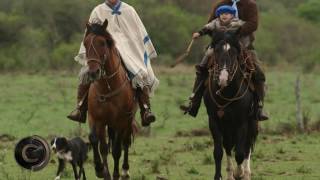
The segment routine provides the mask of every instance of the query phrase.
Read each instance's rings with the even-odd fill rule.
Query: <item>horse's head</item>
[[[84,40],[84,45],[86,49],[87,65],[88,63],[89,71],[89,75],[90,79],[95,80],[100,79],[105,71],[104,66],[107,60],[110,55],[110,49],[115,47],[114,46],[114,40],[113,40],[111,35],[107,31],[106,29],[108,25],[108,21],[106,19],[103,24],[99,23],[97,23],[87,24],[87,29],[86,34]]]
[[[214,40],[214,49],[215,53],[214,68],[215,77],[217,78],[217,82],[220,87],[223,88],[229,85],[227,84],[232,81],[238,67],[238,57],[240,50],[240,46],[239,41],[236,35],[232,33],[230,33],[216,32]]]

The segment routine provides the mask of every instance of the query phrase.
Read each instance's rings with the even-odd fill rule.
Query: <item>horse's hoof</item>
[[[106,175],[104,178],[104,180],[112,180],[111,176],[110,175]]]
[[[118,173],[117,175],[113,175],[113,180],[119,180],[120,179],[120,175]]]
[[[121,180],[130,180],[130,176],[121,176]]]
[[[103,172],[96,172],[96,177],[99,178],[104,178],[104,176]]]
[[[243,180],[251,180],[251,176],[250,175],[246,175],[246,173],[242,179]]]
[[[95,173],[98,178],[104,178],[104,173],[102,168],[101,170],[96,168],[96,169]]]
[[[125,170],[123,169],[122,171],[121,180],[129,180],[130,179],[130,175],[129,170]]]

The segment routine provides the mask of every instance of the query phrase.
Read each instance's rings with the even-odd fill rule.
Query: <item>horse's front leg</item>
[[[129,166],[129,158],[128,160],[129,152],[129,148],[131,141],[131,135],[127,135],[129,136],[124,140],[123,146],[124,152],[124,156],[122,168],[122,178],[123,180],[128,179],[130,179]]]
[[[234,176],[233,173],[234,169],[232,159],[232,149],[234,145],[232,139],[232,132],[226,132],[223,141],[223,145],[226,152],[227,158],[227,165],[226,169],[227,173],[227,180],[234,180]]]
[[[250,166],[251,154],[251,150],[249,150],[249,153],[246,153],[246,156],[243,163],[244,169],[244,175],[243,180],[250,180],[251,178],[251,171]]]
[[[247,131],[248,125],[247,127],[246,123],[242,123],[244,124],[237,129],[236,137],[235,154],[235,158],[238,166],[234,174],[235,177],[238,178],[243,178],[244,174],[244,171],[243,162],[245,158],[245,149],[247,137]]]
[[[107,158],[109,150],[108,145],[106,141],[106,133],[105,126],[100,126],[98,133],[100,144],[100,153],[102,157],[104,169],[103,167],[103,174],[104,180],[111,180],[110,172],[109,171]]]
[[[222,179],[221,170],[221,163],[223,156],[222,138],[222,135],[220,131],[217,126],[217,122],[212,119],[214,118],[210,117],[209,120],[209,125],[210,129],[214,142],[214,149],[213,153],[215,162],[215,173],[214,180],[220,180]]]
[[[114,139],[112,139],[112,154],[114,161],[114,165],[113,180],[118,180],[120,178],[119,167],[119,162],[121,155],[121,145],[122,139],[120,135],[118,134],[120,133],[115,132],[114,137],[113,135]]]
[[[99,150],[99,141],[97,133],[97,131],[94,124],[92,124],[91,127],[91,131],[89,136],[89,140],[91,144],[93,150],[93,154],[95,169],[96,176],[99,178],[103,178],[104,177],[103,172],[103,166],[102,164],[100,155]]]

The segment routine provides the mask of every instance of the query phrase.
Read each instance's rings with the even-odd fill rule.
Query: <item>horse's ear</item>
[[[103,24],[103,28],[106,29],[108,25],[108,20],[106,18]]]

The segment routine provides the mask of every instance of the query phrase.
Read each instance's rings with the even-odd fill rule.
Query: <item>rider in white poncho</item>
[[[137,89],[137,93],[141,112],[142,119],[144,119],[150,123],[155,120],[155,116],[152,114],[150,109],[149,94],[152,94],[159,83],[158,79],[156,78],[152,69],[150,60],[157,57],[156,51],[141,20],[133,7],[119,0],[108,0],[105,2],[95,7],[90,16],[89,23],[95,23],[96,21],[103,22],[106,18],[109,23],[107,30],[112,36],[116,43],[116,46],[127,69],[130,79],[131,77],[132,86]],[[76,110],[71,113],[68,117],[73,120],[80,122],[85,122],[87,106],[83,102],[90,86],[86,73],[88,68],[86,63],[85,48],[82,42],[79,53],[75,58],[76,61],[83,65],[80,74],[80,83],[78,89],[78,104]]]

